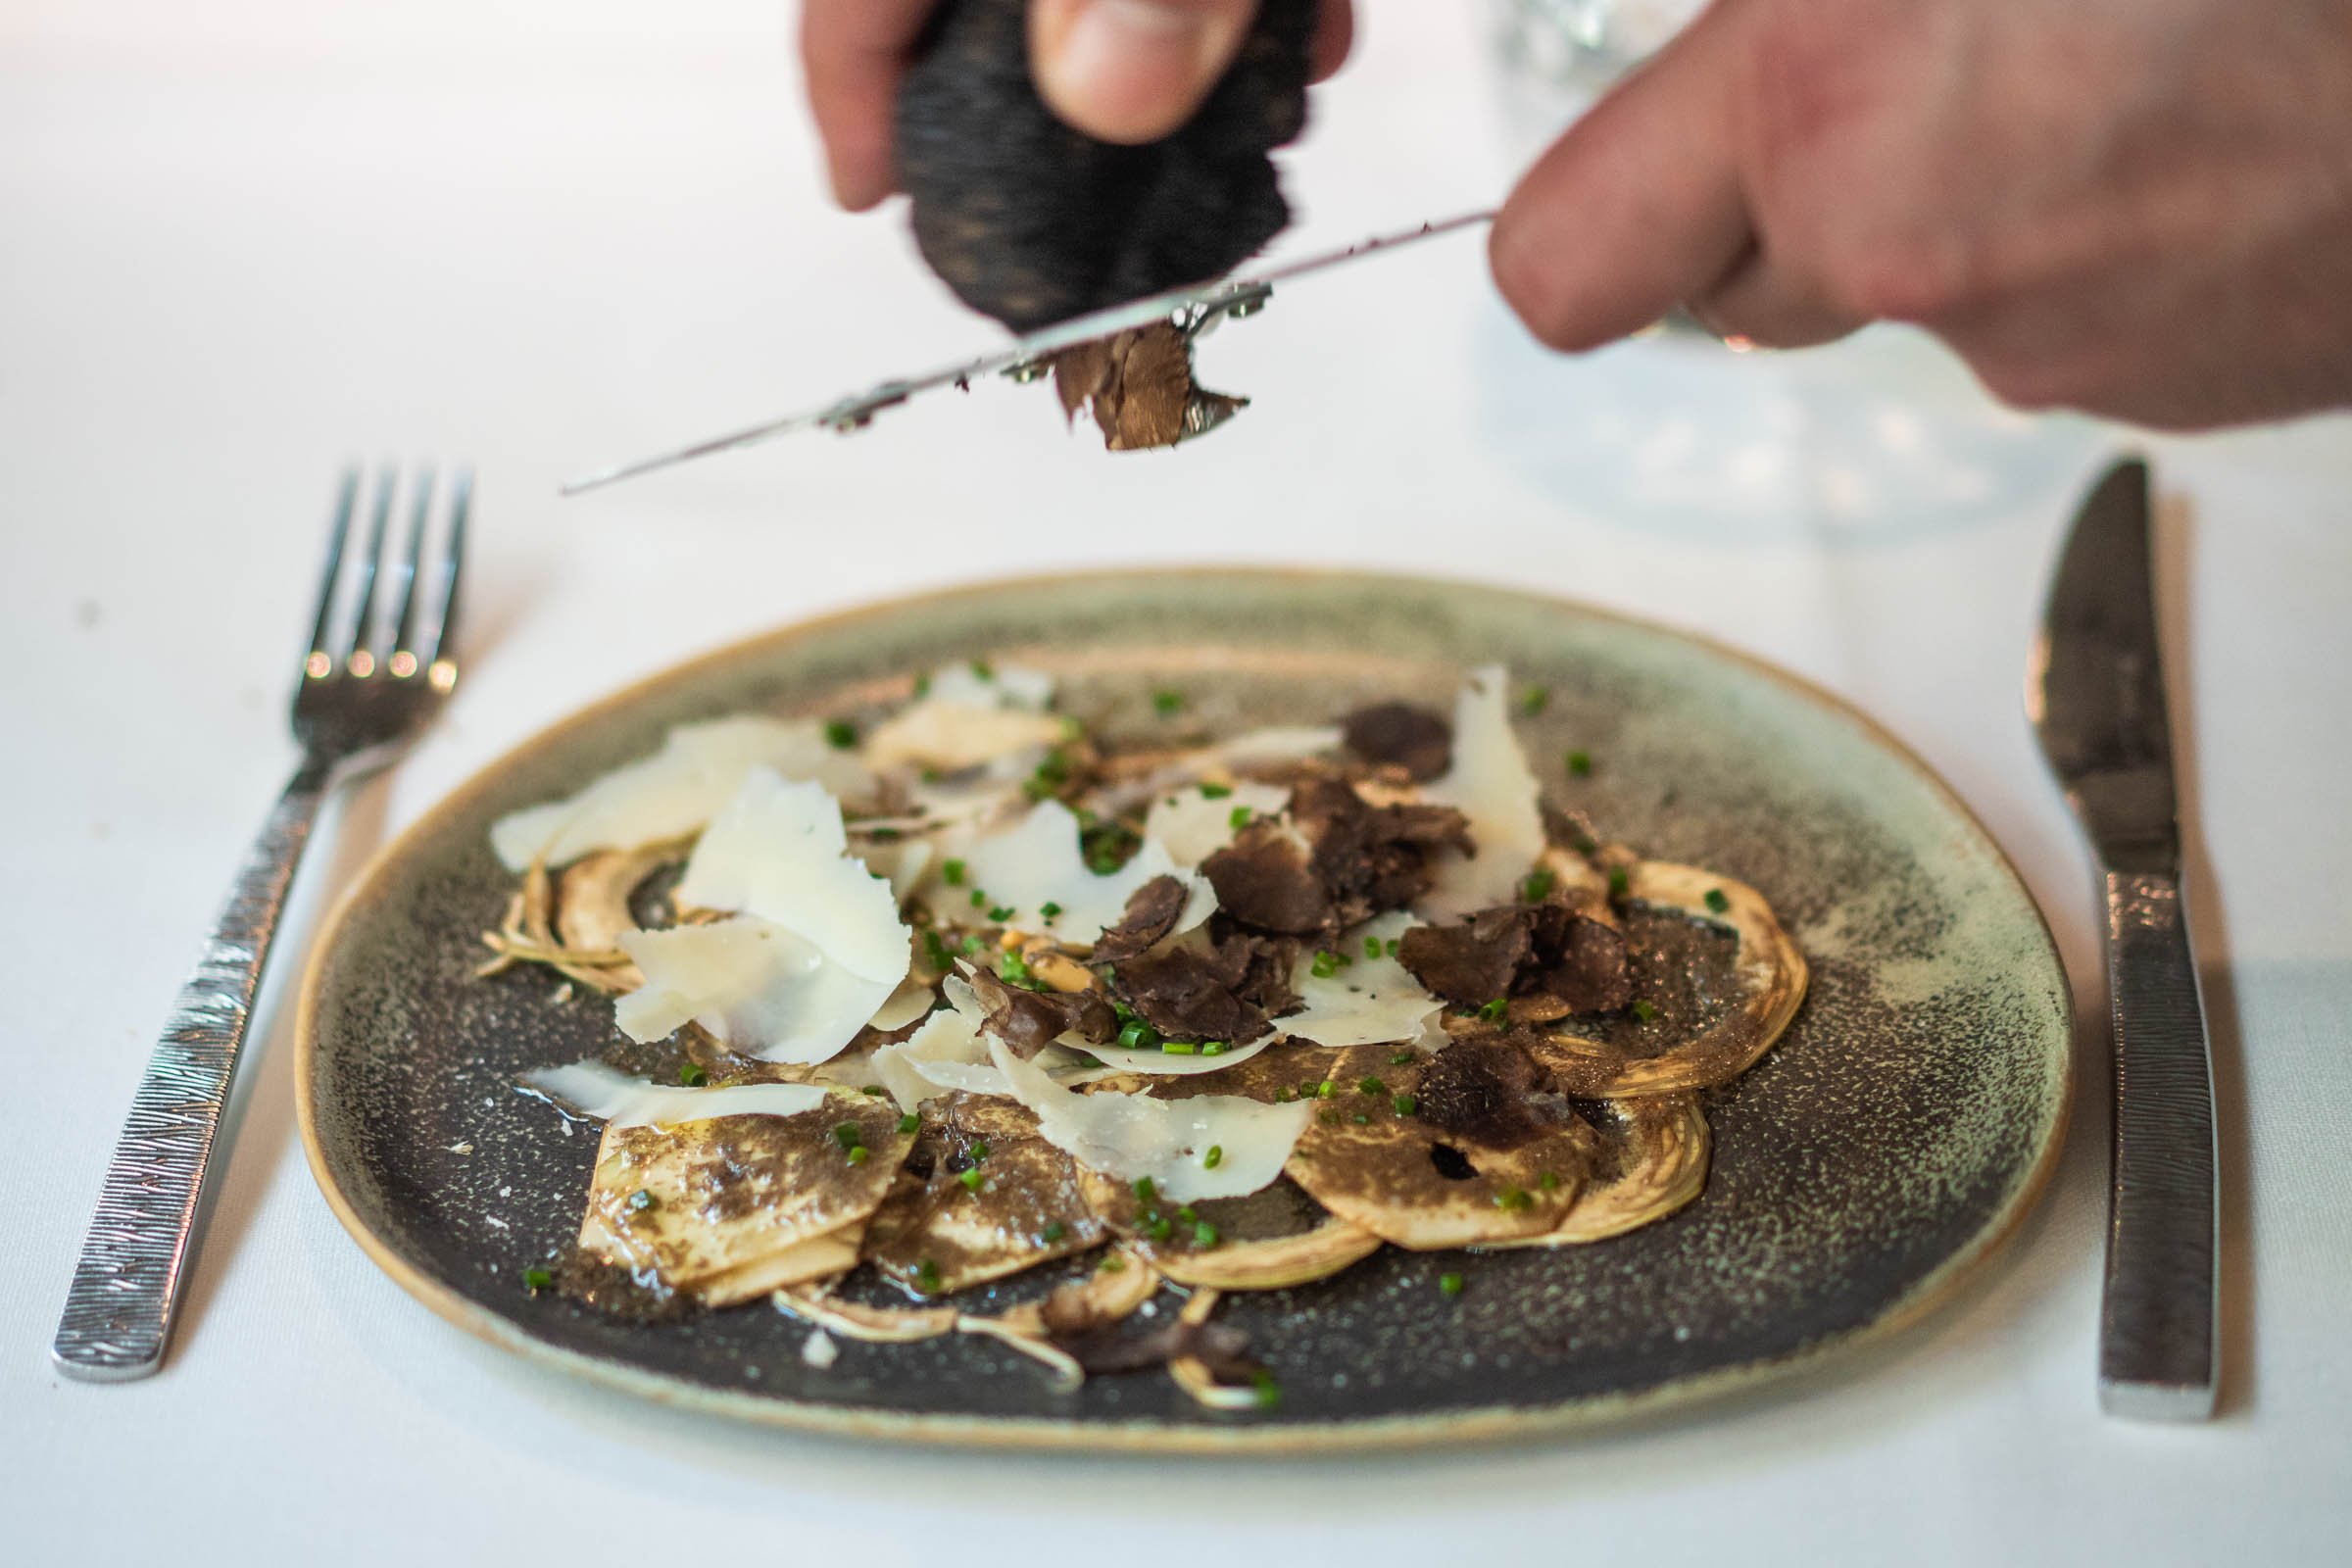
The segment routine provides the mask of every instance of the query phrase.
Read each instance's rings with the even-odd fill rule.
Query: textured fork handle
[[[61,1372],[83,1381],[120,1381],[143,1377],[159,1369],[172,1330],[206,1176],[264,965],[294,873],[329,783],[329,770],[307,760],[284,791],[236,877],[200,962],[180,992],[138,1090],[104,1181],[100,1200],[74,1273],[52,1349]]]
[[[2176,877],[2112,871],[2106,877],[2109,977],[2114,1039],[2113,1178],[2100,1348],[2101,1402],[2110,1413],[2146,1419],[2198,1420],[2213,1413],[2216,1388],[2217,1197],[2215,1128],[2208,1037]]]

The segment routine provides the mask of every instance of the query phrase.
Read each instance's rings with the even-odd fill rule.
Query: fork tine
[[[453,477],[451,505],[452,520],[442,560],[440,604],[431,655],[426,662],[437,683],[445,689],[456,673],[448,662],[454,659],[453,635],[459,619],[460,594],[473,478],[470,466],[459,466]]]
[[[355,509],[361,473],[358,464],[346,466],[337,493],[321,585],[306,662],[306,672],[314,676],[323,676],[332,668],[327,649],[334,600],[341,560]]]
[[[415,622],[416,582],[419,571],[422,544],[435,487],[435,472],[429,465],[420,469],[415,481],[407,550],[399,568],[400,579],[394,630],[386,651],[391,662],[391,673],[402,678],[415,673],[417,668],[412,644]]]
[[[368,539],[360,568],[357,603],[345,659],[353,674],[364,676],[372,671],[373,662],[369,641],[377,579],[397,479],[397,468],[388,463],[380,473],[372,501]]]

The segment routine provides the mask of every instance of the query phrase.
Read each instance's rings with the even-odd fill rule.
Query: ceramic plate
[[[1952,1290],[2015,1226],[2054,1161],[2069,1098],[2069,992],[2041,916],[1991,840],[1922,763],[1838,701],[1719,647],[1571,605],[1469,585],[1325,573],[1179,570],[1009,582],[865,609],[739,645],[628,690],[532,739],[455,794],[387,849],[337,913],[304,985],[298,1076],[302,1129],[316,1176],[344,1225],[401,1285],[453,1323],[530,1358],[682,1405],[791,1425],[914,1437],[1096,1447],[1302,1448],[1458,1439],[1584,1423],[1753,1383],[1907,1321]],[[1380,1252],[1328,1282],[1227,1299],[1221,1311],[1282,1379],[1278,1407],[1236,1415],[1201,1410],[1157,1373],[1096,1380],[1066,1395],[1003,1347],[966,1337],[898,1348],[846,1344],[828,1368],[803,1360],[807,1327],[763,1305],[656,1325],[626,1323],[522,1286],[522,1274],[574,1236],[596,1144],[512,1088],[518,1072],[590,1055],[612,1039],[609,1009],[552,1004],[544,975],[471,976],[513,884],[487,848],[487,824],[653,749],[670,724],[749,710],[817,714],[902,692],[912,672],[974,657],[1041,665],[1060,676],[1063,707],[1113,733],[1326,721],[1360,702],[1402,695],[1443,705],[1467,666],[1500,661],[1552,695],[1520,728],[1547,791],[1651,856],[1708,865],[1762,890],[1811,960],[1812,989],[1791,1029],[1757,1068],[1705,1098],[1715,1153],[1703,1196],[1668,1220],[1599,1246],[1478,1255]],[[1157,714],[1151,694],[1173,686],[1189,698],[1178,718]],[[1567,774],[1569,749],[1594,760],[1590,777]],[[1435,1282],[1458,1270],[1468,1288],[1448,1298]]]

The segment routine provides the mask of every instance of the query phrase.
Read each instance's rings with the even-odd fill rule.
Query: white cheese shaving
[[[1206,755],[1235,767],[1297,761],[1343,746],[1344,732],[1337,726],[1289,726],[1263,728],[1240,734],[1206,749]]]
[[[1442,1004],[1387,950],[1387,943],[1420,922],[1404,911],[1391,911],[1355,927],[1334,946],[1334,952],[1348,956],[1352,961],[1322,978],[1313,973],[1313,954],[1302,952],[1291,975],[1291,986],[1303,1000],[1303,1009],[1275,1020],[1285,1038],[1300,1038],[1333,1049],[1368,1044],[1417,1041],[1427,1024],[1442,1012]],[[1365,950],[1367,940],[1380,944],[1380,955],[1372,957]]]
[[[736,1115],[791,1116],[821,1107],[827,1092],[820,1086],[805,1084],[751,1084],[691,1088],[651,1084],[628,1076],[594,1059],[525,1074],[521,1081],[527,1088],[581,1115],[605,1120],[614,1127],[666,1126]]]
[[[678,901],[694,906],[747,914],[789,929],[854,976],[897,987],[910,969],[910,932],[899,917],[897,896],[860,861],[850,857],[839,803],[819,785],[789,782],[771,769],[757,766],[742,779],[740,790],[699,840],[676,891]]]
[[[1282,787],[1243,781],[1235,783],[1226,795],[1204,796],[1197,785],[1188,785],[1153,799],[1146,823],[1144,836],[1162,845],[1175,864],[1189,870],[1231,844],[1239,830],[1233,821],[1237,810],[1247,809],[1250,817],[1274,815],[1286,808],[1291,791]]]
[[[1042,1136],[1097,1172],[1128,1180],[1149,1176],[1160,1197],[1178,1202],[1246,1195],[1267,1186],[1277,1177],[1315,1108],[1308,1102],[1278,1105],[1227,1095],[1162,1101],[1140,1095],[1082,1094],[1056,1084],[1043,1067],[1019,1059],[1002,1041],[990,1041],[991,1056],[1018,1101],[1038,1115]],[[1220,1151],[1215,1167],[1202,1163],[1207,1149]]]
[[[787,927],[749,916],[701,925],[625,933],[619,944],[645,976],[645,985],[616,1001],[614,1018],[623,1033],[640,1042],[662,1038],[692,1019],[732,1049],[772,1061],[815,1064],[837,1054],[888,1002],[904,975],[877,979],[856,975]]]
[[[945,1063],[980,1067],[988,1071],[986,1046],[980,1041],[977,1014],[953,1005],[933,1013],[906,1041],[877,1050],[870,1060],[873,1075],[890,1093],[903,1111],[913,1111],[925,1100],[962,1084],[941,1082],[932,1071]],[[964,983],[953,978],[948,983],[950,991]],[[1003,1084],[982,1092],[1004,1093]]]
[[[939,666],[927,676],[922,700],[974,708],[1000,708],[1042,711],[1051,705],[1054,692],[1054,679],[1050,673],[1017,664],[1001,662],[984,665],[964,662]]]
[[[1181,925],[1200,923],[1215,908],[1213,893],[1199,875],[1180,870],[1165,848],[1149,838],[1121,869],[1100,876],[1083,862],[1078,819],[1058,800],[1040,803],[1010,829],[974,840],[964,852],[965,873],[959,886],[934,886],[928,896],[937,918],[944,924],[972,924],[987,908],[1009,908],[1009,917],[986,922],[1049,934],[1073,945],[1090,946],[1123,916],[1128,900],[1139,887],[1160,875],[1176,875],[1186,888],[1189,900]],[[975,892],[985,894],[984,904],[976,907],[970,900]],[[1057,905],[1057,912],[1049,918],[1043,906]]]
[[[624,850],[687,837],[698,831],[732,799],[749,769],[763,765],[788,777],[814,780],[843,798],[863,799],[872,789],[871,774],[860,760],[829,745],[818,723],[746,715],[673,727],[658,753],[606,773],[569,798],[510,813],[493,823],[490,834],[493,848],[509,870],[523,871],[537,856],[554,868],[596,850]]]
[[[1545,847],[1538,784],[1510,725],[1506,710],[1507,672],[1494,664],[1472,672],[1458,696],[1453,716],[1451,764],[1448,771],[1424,787],[1424,800],[1456,808],[1467,818],[1475,856],[1444,848],[1433,853],[1434,881],[1419,907],[1430,917],[1457,916],[1516,900],[1518,887]]]
[[[917,980],[910,978],[902,983],[868,1021],[873,1029],[887,1033],[897,1031],[925,1017],[932,1009],[937,997],[930,987]]]
[[[1248,1060],[1284,1037],[1280,1032],[1289,1020],[1280,1020],[1275,1030],[1248,1045],[1229,1048],[1217,1055],[1168,1054],[1155,1047],[1151,1049],[1083,1045],[1079,1046],[1115,1071],[1167,1076],[1184,1076],[1216,1071]]]

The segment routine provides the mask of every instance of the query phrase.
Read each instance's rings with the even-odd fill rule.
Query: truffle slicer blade
[[[561,494],[569,496],[700,458],[744,448],[803,429],[825,428],[845,432],[863,427],[878,413],[924,392],[1002,372],[1023,381],[1044,375],[1051,356],[1082,343],[1167,320],[1195,337],[1225,318],[1251,315],[1271,296],[1273,285],[1354,260],[1491,221],[1495,211],[1487,209],[1382,234],[1273,268],[1251,277],[1221,280],[1167,291],[1083,315],[1018,338],[1004,348],[923,374],[891,379],[818,407],[654,456],[581,475],[563,485]]]

